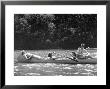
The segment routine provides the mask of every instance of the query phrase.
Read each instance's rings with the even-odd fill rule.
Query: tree
[[[88,46],[95,47],[97,46],[97,15],[95,14],[15,14],[14,17],[14,25],[15,39],[16,41],[16,38],[22,40],[22,42],[20,43],[24,44],[24,40],[26,45],[28,42],[29,41],[36,46],[36,45],[40,46],[44,48],[47,46],[44,47],[44,44],[49,45],[55,45],[56,48],[77,48],[81,43],[85,43],[87,47]],[[32,46],[30,43],[31,46],[29,46],[30,47]],[[41,45],[42,43],[43,45]],[[27,47],[28,49],[28,45]],[[22,36],[22,39],[21,38]]]

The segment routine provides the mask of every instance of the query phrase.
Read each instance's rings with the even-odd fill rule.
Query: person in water
[[[52,53],[48,53],[48,56],[51,60],[52,58]]]
[[[61,59],[59,58],[64,58],[64,56],[62,56],[59,54],[58,53],[56,57],[55,55],[57,54],[55,52],[51,52],[49,53],[48,54],[48,59],[52,60]],[[53,56],[53,54],[54,54],[54,55]]]
[[[81,47],[78,48],[77,53],[79,56],[85,56],[89,55],[89,54],[85,48],[84,50],[84,44],[81,44]]]
[[[70,57],[65,57],[68,58],[74,61],[78,62],[76,53],[74,52],[73,51],[70,55],[72,56]]]
[[[76,58],[86,58],[84,59],[93,58],[90,56],[90,52],[89,54],[88,52],[85,48],[84,50],[84,44],[81,44],[81,47],[78,48],[76,56],[78,57]]]
[[[27,60],[29,60],[33,58],[39,59],[43,59],[39,56],[34,54],[28,53],[23,50],[21,53]]]
[[[54,56],[53,57],[53,53],[55,54],[55,52],[52,52],[54,53],[50,52],[52,53],[48,53],[48,56],[50,60],[54,60],[59,58]]]
[[[78,62],[77,58],[77,54],[74,52],[72,52],[72,58],[73,60]]]

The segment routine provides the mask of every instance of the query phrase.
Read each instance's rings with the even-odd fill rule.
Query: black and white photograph
[[[6,21],[5,22],[5,55],[6,61],[5,59],[5,64],[6,72],[5,70],[6,81],[6,85],[90,85],[105,84],[106,78],[106,5],[56,5],[49,5],[45,5],[45,3],[41,5],[39,3],[36,5],[8,5],[6,6],[5,17]]]
[[[97,76],[97,14],[14,14],[14,76]]]

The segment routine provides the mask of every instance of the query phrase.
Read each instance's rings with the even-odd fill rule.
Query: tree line
[[[81,43],[84,43],[86,47],[97,47],[97,14],[15,14],[14,17],[14,48],[17,49],[75,49],[79,47]]]

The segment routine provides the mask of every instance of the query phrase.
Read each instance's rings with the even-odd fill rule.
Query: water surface
[[[48,63],[15,63],[14,66],[14,75],[17,76],[97,76],[97,64],[64,64]],[[47,57],[48,52],[53,52],[53,50],[43,50],[35,51],[36,50],[32,51],[33,50],[29,51],[28,49],[28,52],[33,53],[39,55],[43,57]],[[57,53],[56,56],[62,56],[64,55],[69,56],[69,54],[71,51],[72,50],[67,51],[69,50],[54,50]],[[98,56],[96,54],[96,50],[91,50],[89,51],[93,57],[94,57]],[[20,50],[18,51],[19,50],[15,51],[14,58],[15,62],[17,58],[17,57],[19,54]]]

